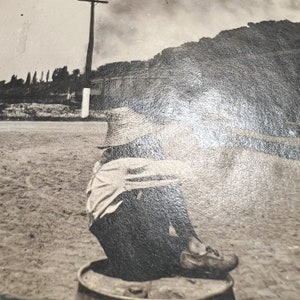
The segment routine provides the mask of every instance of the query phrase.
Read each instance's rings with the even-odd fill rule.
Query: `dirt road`
[[[0,157],[1,218],[0,227],[0,294],[12,294],[53,299],[73,299],[76,291],[76,273],[79,267],[91,260],[98,259],[103,253],[96,241],[87,230],[88,221],[85,212],[85,188],[91,174],[91,169],[100,154],[100,150],[95,147],[103,142],[106,127],[104,123],[90,122],[0,122],[0,136],[1,140]],[[176,154],[173,146],[174,153],[169,153],[177,158],[193,161],[198,178],[197,183],[184,187],[184,191],[193,222],[200,236],[211,245],[225,252],[236,252],[240,258],[240,267],[232,273],[235,280],[235,292],[237,299],[298,299],[300,288],[299,230],[300,210],[299,204],[300,186],[300,162],[247,150],[218,148],[212,149],[199,149],[193,154],[184,149]]]
[[[57,122],[45,121],[41,122],[33,121],[0,121],[0,132],[3,133],[7,132],[32,133],[59,133],[64,134],[85,133],[94,135],[98,135],[99,142],[104,137],[106,130],[106,123],[96,122]]]

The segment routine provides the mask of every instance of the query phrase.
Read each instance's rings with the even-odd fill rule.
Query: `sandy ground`
[[[103,139],[106,128],[104,123],[22,122],[0,122],[0,135],[1,139],[0,158],[1,217],[0,228],[0,294],[20,295],[29,297],[55,299],[74,299],[77,287],[76,272],[83,265],[92,260],[98,259],[103,253],[96,241],[87,229],[87,218],[85,214],[85,188],[91,174],[91,168],[101,153],[96,147]],[[185,184],[184,191],[192,220],[200,236],[208,243],[224,252],[235,252],[240,258],[240,265],[232,274],[235,280],[235,292],[237,299],[299,299],[300,287],[300,247],[298,230],[300,217],[300,162],[240,149],[200,149],[191,152],[185,147],[180,151],[175,147],[170,147],[168,155],[191,162],[197,175],[197,181]],[[294,144],[299,144],[298,138]]]

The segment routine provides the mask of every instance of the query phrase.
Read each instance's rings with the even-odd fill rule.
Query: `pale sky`
[[[110,0],[108,4],[100,4],[96,6],[96,28],[93,68],[111,62],[149,59],[165,48],[177,46],[189,41],[197,41],[203,37],[213,37],[222,30],[245,26],[250,22],[259,22],[265,20],[279,20],[288,19],[294,22],[300,22],[300,0]],[[70,73],[74,68],[84,69],[88,37],[90,4],[75,0],[0,0],[0,80],[9,80],[12,74],[25,79],[28,72],[52,71],[57,67],[67,66]]]

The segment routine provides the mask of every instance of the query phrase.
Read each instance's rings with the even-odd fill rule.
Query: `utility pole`
[[[91,2],[90,19],[89,38],[86,60],[85,73],[85,83],[86,87],[89,87],[89,81],[92,69],[93,48],[94,46],[94,22],[95,8],[95,4],[101,3],[103,4],[107,4],[108,2],[109,1],[93,0],[77,0],[80,1]]]

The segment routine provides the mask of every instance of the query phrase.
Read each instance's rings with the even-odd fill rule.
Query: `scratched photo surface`
[[[117,299],[208,299],[230,289],[226,299],[285,299],[298,300],[300,287],[300,241],[299,237],[300,201],[300,0],[152,0],[112,0],[106,1],[78,0],[26,1],[0,1],[0,194],[0,299],[98,299],[95,293],[113,296]],[[85,294],[88,289],[94,291],[93,297]]]

